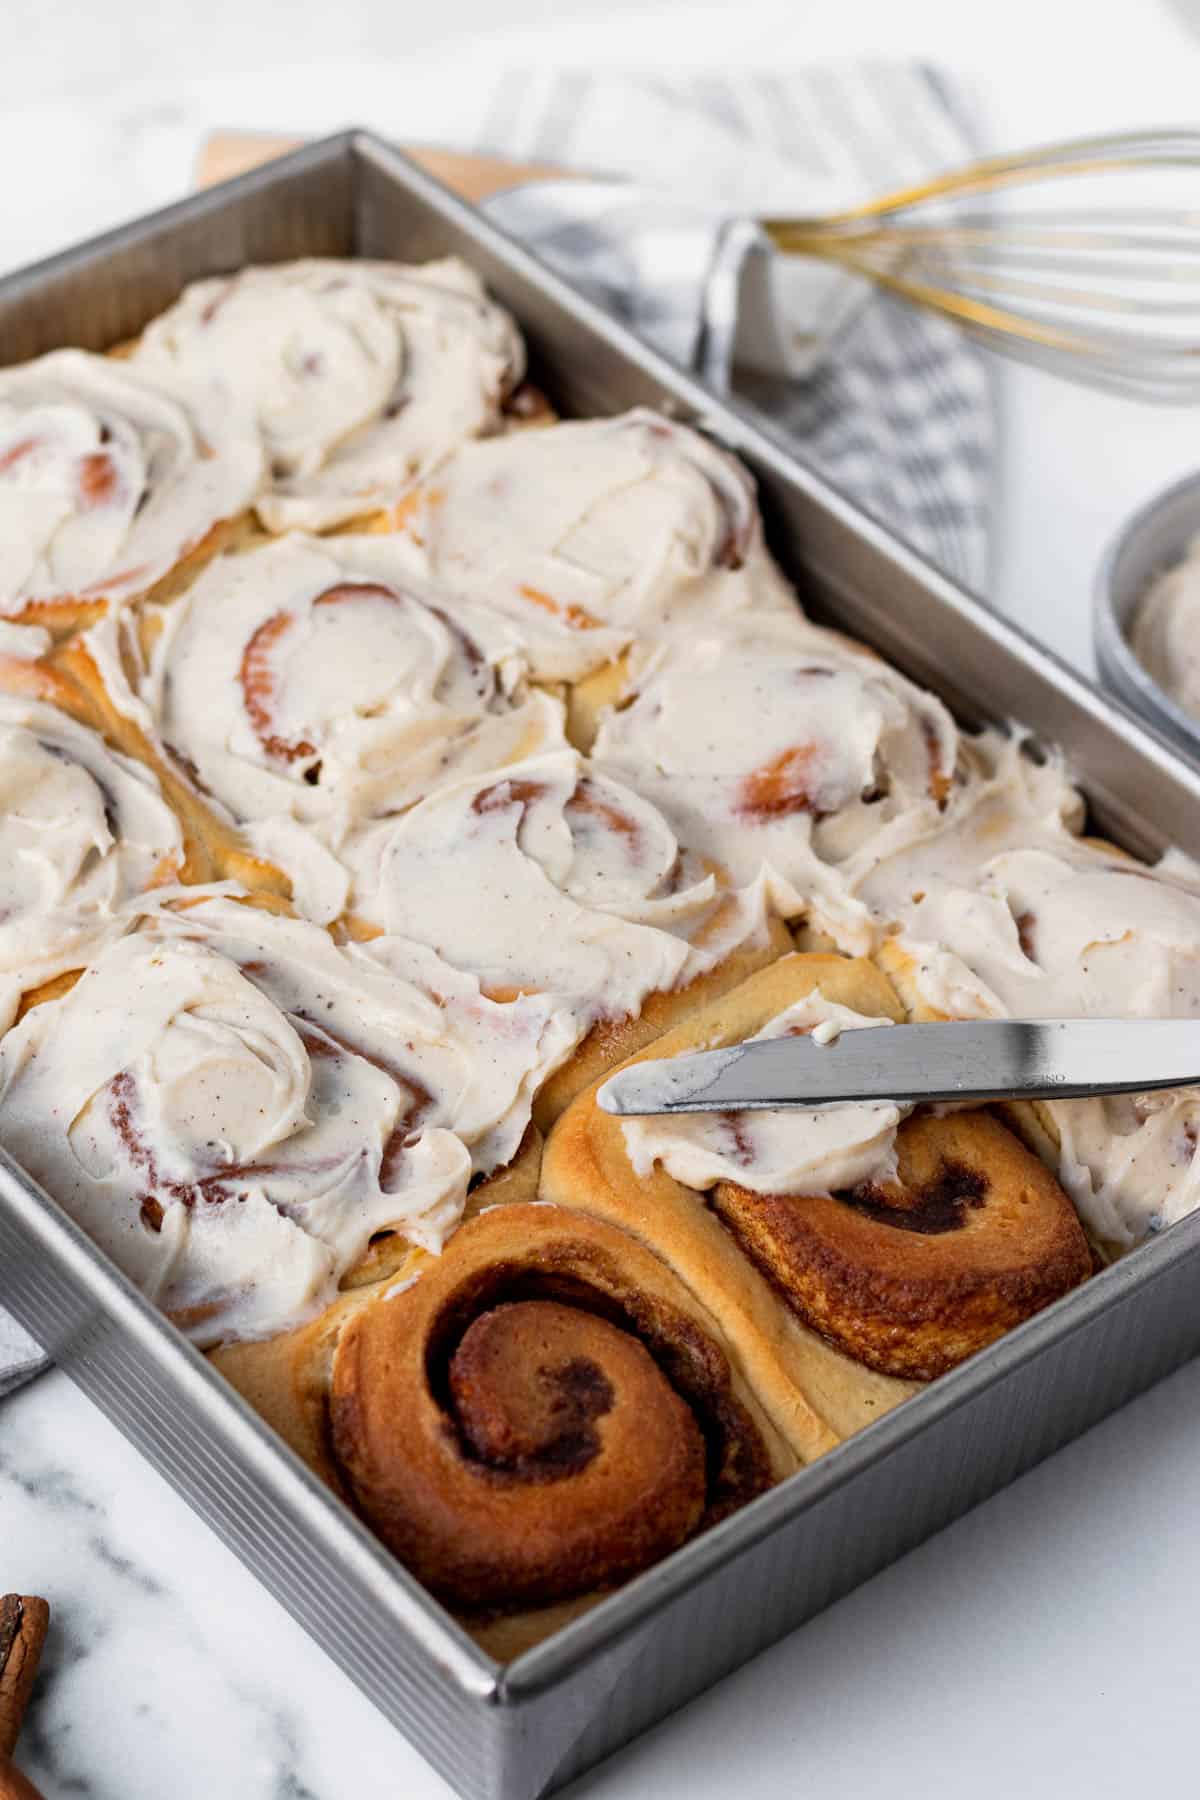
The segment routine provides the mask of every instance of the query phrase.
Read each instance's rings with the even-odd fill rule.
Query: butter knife
[[[636,1064],[614,1075],[598,1090],[598,1103],[607,1113],[627,1115],[765,1108],[805,1108],[849,1102],[988,1101],[1002,1099],[1063,1099],[1200,1085],[1200,1022],[1191,1019],[1080,1019],[950,1022],[848,1030],[826,1043],[807,1035],[785,1036]]]

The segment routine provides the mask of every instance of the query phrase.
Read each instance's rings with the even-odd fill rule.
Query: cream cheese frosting
[[[313,826],[332,849],[354,824],[406,808],[448,780],[497,767],[563,743],[561,702],[525,684],[509,628],[500,617],[421,587],[398,561],[393,538],[370,536],[320,540],[298,535],[212,564],[182,598],[161,611],[159,632],[139,695],[150,731],[186,760],[200,785],[238,820],[263,822],[259,840],[280,839],[280,820]]]
[[[147,327],[135,354],[138,367],[200,381],[218,404],[249,420],[265,442],[270,478],[257,512],[269,530],[322,530],[394,501],[462,442],[498,427],[503,399],[523,371],[523,346],[509,315],[488,299],[478,276],[456,258],[414,266],[366,260],[309,260],[243,271],[190,285],[176,304]]]
[[[898,845],[936,826],[955,779],[959,735],[945,707],[874,656],[798,618],[743,615],[659,650],[635,679],[630,695],[603,718],[592,752],[594,765],[636,788],[661,809],[683,842],[722,865],[739,884],[763,878],[773,907],[784,917],[805,916],[856,954],[870,947],[871,930],[842,873],[865,846]]]
[[[20,662],[34,662],[50,650],[53,640],[50,632],[38,625],[17,623],[11,620],[0,618],[0,660],[11,659]]]
[[[151,887],[174,880],[184,859],[181,829],[149,771],[112,749],[95,733],[48,704],[0,693],[0,1031],[11,1023],[22,994],[58,974],[80,967],[101,944],[129,928],[129,905]]]
[[[632,1169],[644,1179],[657,1163],[680,1183],[703,1193],[724,1180],[764,1195],[809,1195],[837,1193],[867,1182],[885,1182],[896,1176],[895,1133],[906,1110],[891,1103],[839,1104],[813,1109],[759,1109],[626,1119],[621,1126]],[[826,1042],[840,1032],[891,1024],[887,1019],[867,1017],[826,998],[818,987],[775,1017],[748,1042],[809,1033]]]
[[[711,967],[737,945],[758,940],[766,925],[761,889],[732,892],[695,858],[685,854],[659,811],[628,789],[591,771],[579,753],[566,748],[445,787],[401,816],[365,831],[344,850],[353,874],[352,912],[392,932],[429,944],[456,966],[471,970],[490,991],[530,990],[555,995],[570,1007],[582,1033],[596,1018],[635,1014],[648,993],[675,988]]]
[[[339,1279],[380,1231],[392,1228],[435,1250],[459,1219],[470,1179],[510,1160],[527,1126],[533,1089],[567,1049],[570,1033],[540,997],[499,1006],[421,947],[385,940],[368,947],[339,948],[319,928],[216,897],[174,913],[165,907],[100,954],[65,998],[36,1007],[0,1041],[0,1140],[144,1289],[199,1341],[268,1335],[303,1320],[334,1297]]]
[[[1021,755],[1018,743],[992,741],[992,773],[974,795],[966,795],[943,833],[873,871],[863,887],[899,928],[896,941],[906,957],[906,978],[921,1005],[952,1017],[1200,1017],[1200,869],[1176,851],[1151,869],[1107,846],[1073,836],[1079,806],[1058,762],[1037,765]],[[1200,1193],[1200,1172],[1193,1166],[1200,1115],[1200,1091],[1040,1103],[1061,1143],[1058,1176],[1097,1237],[1125,1246],[1193,1208]]]
[[[663,631],[748,610],[795,609],[795,598],[765,550],[753,486],[743,467],[700,434],[641,408],[613,419],[564,423],[465,446],[436,474],[403,520],[407,540],[436,585],[490,605],[516,622],[534,676],[575,681],[613,659],[639,633]]]
[[[75,350],[59,350],[28,363],[0,370],[0,612],[14,614],[33,604],[64,600],[123,599],[152,587],[208,535],[214,525],[246,511],[259,489],[264,464],[258,436],[204,403],[203,395],[176,382],[164,382],[129,364]]]
[[[1200,718],[1200,537],[1192,542],[1183,560],[1160,576],[1151,586],[1136,611],[1129,640],[1134,653],[1167,694],[1189,713]]]

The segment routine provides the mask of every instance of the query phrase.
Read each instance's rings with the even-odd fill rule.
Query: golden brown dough
[[[627,1157],[621,1121],[598,1109],[594,1084],[573,1103],[548,1138],[543,1160],[541,1196],[609,1220],[634,1234],[671,1266],[703,1305],[719,1317],[741,1369],[773,1423],[803,1461],[809,1462],[913,1393],[912,1383],[881,1375],[847,1358],[806,1327],[737,1246],[730,1233],[700,1197],[657,1166],[647,1178],[636,1177]],[[771,964],[732,991],[701,1008],[629,1062],[742,1041],[817,986],[827,999],[872,1016],[900,1019],[903,1011],[886,981],[871,964],[839,957],[793,954]]]
[[[722,1328],[667,1266],[627,1233],[570,1209],[518,1201],[479,1207],[437,1259],[419,1255],[419,1268],[349,1290],[314,1323],[281,1339],[217,1349],[211,1359],[318,1474],[364,1516],[427,1586],[453,1606],[494,1654],[511,1655],[798,1466],[730,1357]]]
[[[794,1467],[728,1362],[718,1326],[659,1261],[623,1233],[567,1209],[525,1206],[488,1211],[460,1230],[448,1251],[414,1286],[388,1299],[378,1291],[341,1332],[334,1360],[330,1416],[334,1455],[358,1507],[425,1584],[461,1610],[510,1612],[584,1595],[636,1573]]]
[[[748,944],[733,951],[713,968],[680,988],[655,992],[646,997],[636,1015],[598,1022],[587,1034],[568,1061],[544,1082],[534,1101],[533,1116],[541,1131],[548,1131],[575,1097],[673,1026],[741,984],[753,973],[770,965],[789,948],[790,940],[785,924],[772,919],[763,945]]]
[[[1083,1281],[1091,1273],[1091,1257],[1081,1225],[1067,1196],[1041,1162],[996,1119],[977,1109],[941,1117],[918,1113],[904,1122],[896,1137],[897,1177],[837,1195],[773,1196],[722,1183],[714,1191],[714,1208],[806,1322],[857,1361],[888,1375],[926,1381],[944,1372]]]

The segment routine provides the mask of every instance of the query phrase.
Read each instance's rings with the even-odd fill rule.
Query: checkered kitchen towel
[[[790,447],[951,574],[978,589],[985,585],[993,414],[982,362],[949,325],[859,289],[844,277],[766,257],[754,232],[736,222],[756,213],[828,211],[966,159],[972,149],[957,100],[944,78],[919,64],[872,61],[780,73],[635,75],[455,69],[452,81],[406,86],[397,70],[396,111],[411,138],[469,145],[529,161],[610,173],[617,181],[543,183],[492,200],[493,216],[665,353],[754,404]],[[37,1346],[0,1312],[0,1397],[45,1366]]]

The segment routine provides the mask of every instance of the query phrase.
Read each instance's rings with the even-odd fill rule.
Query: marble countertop
[[[1194,1781],[1193,1595],[1200,1580],[1200,1364],[1182,1371],[580,1782],[579,1794],[661,1800],[813,1794],[957,1796],[968,1781],[975,1800],[1185,1791]],[[837,8],[796,7],[793,0],[647,9],[635,0],[514,0],[502,40],[482,0],[447,0],[431,15],[379,0],[341,0],[333,46],[326,0],[291,0],[283,65],[278,10],[254,0],[91,5],[8,0],[7,92],[0,139],[11,172],[0,222],[0,265],[10,266],[182,192],[204,131],[221,126],[321,131],[350,121],[435,141],[437,82],[466,57],[652,65],[660,58],[755,65],[873,49],[929,54],[972,78],[989,140],[1010,145],[1095,128],[1188,120],[1200,87],[1200,5],[1162,0],[1011,0],[1002,8],[964,8],[954,0],[846,0]],[[214,1800],[435,1799],[446,1787],[62,1375],[51,1374],[0,1406],[0,1585],[48,1594],[55,1607],[53,1634],[20,1758],[51,1800]],[[1003,452],[994,600],[1087,667],[1089,583],[1104,538],[1135,503],[1200,460],[1197,409],[1157,412],[1007,369],[1002,376]]]

